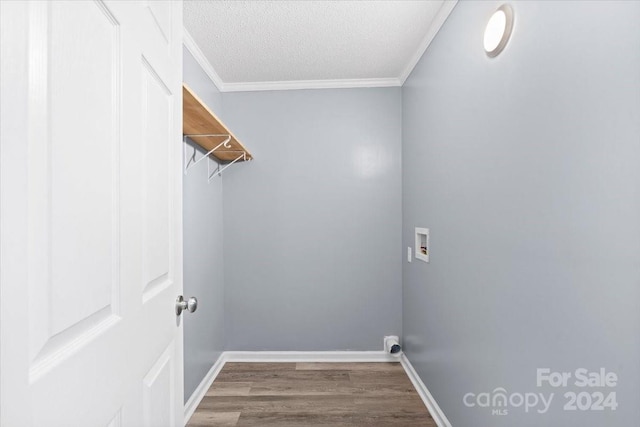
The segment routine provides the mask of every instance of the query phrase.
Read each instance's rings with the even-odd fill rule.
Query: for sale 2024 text
[[[542,387],[546,385],[556,388],[565,388],[571,385],[578,388],[591,389],[597,388],[597,391],[586,390],[577,392],[573,391],[568,391],[564,393],[565,402],[564,406],[564,410],[571,411],[593,411],[616,410],[618,405],[615,391],[605,391],[599,390],[605,388],[616,388],[618,381],[618,377],[616,373],[608,371],[603,367],[598,371],[590,371],[584,368],[579,368],[572,372],[560,371],[553,371],[548,368],[538,368],[536,377],[537,386]]]

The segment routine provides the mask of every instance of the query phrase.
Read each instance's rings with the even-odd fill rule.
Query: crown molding
[[[351,88],[395,87],[402,86],[402,82],[396,78],[380,78],[378,79],[342,79],[320,80],[304,80],[284,81],[250,82],[224,83],[224,92],[251,91],[289,90],[312,89],[328,89]]]
[[[198,45],[187,30],[186,28],[183,28],[183,44],[193,56],[197,63],[201,66],[203,70],[208,76],[219,91],[224,93],[225,89],[225,85],[224,83],[204,54]]]
[[[445,0],[441,6],[438,12],[429,26],[429,30],[423,39],[417,50],[412,57],[398,79],[401,87],[405,82],[436,36],[453,10],[457,4],[459,0]]]
[[[311,80],[278,81],[226,83],[222,80],[198,45],[189,33],[184,27],[183,36],[183,44],[220,92],[261,91],[286,90],[319,89],[360,88],[387,87],[398,87],[402,86],[402,81],[397,78],[353,79]]]
[[[222,80],[198,45],[186,29],[183,30],[183,44],[189,51],[220,92],[261,91],[284,90],[319,89],[363,88],[386,87],[401,87],[416,66],[456,5],[459,0],[445,0],[430,25],[429,30],[399,77],[385,78],[351,79],[309,80],[245,82],[226,83]]]

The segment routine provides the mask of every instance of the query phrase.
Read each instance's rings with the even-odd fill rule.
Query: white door
[[[0,1],[1,29],[1,101],[0,332],[0,424],[4,427],[45,426],[49,427],[138,426],[157,427],[183,425],[182,326],[174,311],[175,299],[182,292],[181,173],[181,71],[182,7],[180,1],[57,0],[53,1]]]

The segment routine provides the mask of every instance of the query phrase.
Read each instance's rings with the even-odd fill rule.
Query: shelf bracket
[[[184,164],[184,174],[186,175],[188,170],[204,159],[209,157],[213,152],[217,150],[221,147],[230,148],[231,135],[227,134],[188,134],[183,136],[183,140]],[[200,159],[196,160],[196,154],[197,150],[195,146],[193,148],[193,154],[187,160],[187,139],[192,137],[226,137],[226,139],[215,147],[209,151],[204,155]]]
[[[217,168],[212,172],[214,173],[209,172],[208,182],[212,182],[211,181],[216,175],[221,176],[223,171],[229,167],[230,166],[242,159],[243,161],[247,161],[246,154],[247,154],[244,150],[241,155],[240,155],[235,159],[229,163],[225,165],[221,170],[220,168],[221,164],[218,164]]]

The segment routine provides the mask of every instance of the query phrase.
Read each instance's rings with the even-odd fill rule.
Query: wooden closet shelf
[[[229,148],[222,146],[211,154],[215,157],[222,163],[228,163],[235,160],[240,161],[251,160],[252,156],[240,141],[235,136],[192,90],[187,85],[183,84],[183,135],[189,135],[189,138],[195,142],[208,152],[225,140],[227,136],[190,136],[195,135],[210,134],[227,135],[231,138],[228,144]],[[245,158],[238,159],[243,153],[247,153]]]

